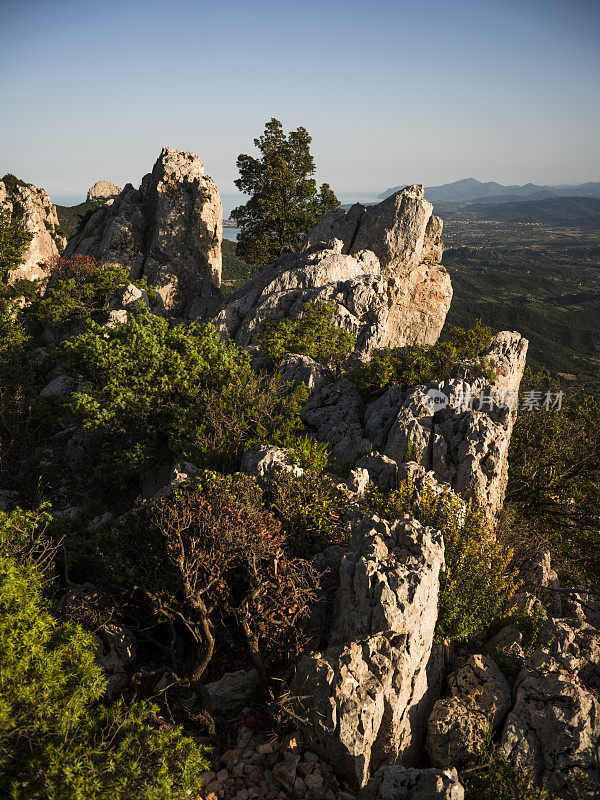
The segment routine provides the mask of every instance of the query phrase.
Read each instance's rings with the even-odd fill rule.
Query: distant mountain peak
[[[534,194],[537,198],[553,196],[564,197],[582,196],[587,197],[600,197],[600,182],[588,182],[581,184],[563,185],[537,185],[531,182],[523,185],[503,185],[493,181],[483,182],[471,177],[437,186],[425,187],[425,198],[432,202],[490,202],[492,198],[510,196],[512,200],[531,199]],[[399,190],[403,186],[394,186],[380,194],[379,198],[384,199]]]

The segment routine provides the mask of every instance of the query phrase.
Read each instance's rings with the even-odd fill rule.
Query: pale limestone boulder
[[[440,572],[444,564],[444,548],[442,534],[433,528],[426,528],[413,519],[407,518],[391,522],[373,515],[364,519],[353,526],[351,543],[340,564],[340,583],[337,601],[338,612],[331,633],[331,644],[363,639],[383,631],[410,632],[413,646],[429,657],[431,639],[437,618],[437,596]]]
[[[100,180],[93,184],[88,191],[86,198],[87,202],[94,201],[102,201],[120,194],[122,190],[120,187],[108,180]]]
[[[298,665],[292,689],[299,700],[306,723],[302,732],[307,742],[333,764],[341,776],[362,786],[369,780],[372,765],[387,760],[412,760],[420,743],[420,736],[433,701],[428,693],[428,666],[431,659],[434,629],[437,619],[437,597],[440,571],[444,565],[443,544],[441,533],[408,519],[389,523],[375,516],[356,523],[351,542],[339,565],[340,581],[330,647],[323,653],[313,653],[304,657]]]
[[[307,356],[297,354],[289,353],[284,358],[282,363],[279,368],[279,372],[283,381],[287,382],[293,386],[304,383],[312,394],[326,384],[333,381],[334,377],[332,372],[324,365]]]
[[[425,769],[407,768],[395,765],[389,765],[381,768],[360,796],[360,800],[464,800],[464,788],[460,782],[456,769]]]
[[[463,698],[470,705],[476,705],[487,717],[491,725],[495,728],[503,721],[511,706],[511,690],[506,678],[497,665],[489,656],[481,654],[475,654],[470,657],[465,665],[450,676],[448,683],[451,696]]]
[[[372,453],[357,460],[357,467],[367,471],[370,481],[378,487],[382,491],[390,491],[396,487],[398,468],[397,463],[391,459],[378,453]]]
[[[267,479],[272,477],[281,472],[290,474],[294,477],[301,477],[304,473],[304,469],[290,462],[288,449],[267,445],[258,445],[245,453],[242,459],[241,470],[251,476],[261,479]]]
[[[73,391],[76,384],[74,379],[62,374],[56,377],[45,386],[40,392],[40,396],[44,397],[65,398]]]
[[[423,197],[422,186],[413,186],[405,189],[377,206],[366,208],[357,203],[348,213],[339,208],[323,219],[308,236],[302,252],[288,254],[261,272],[259,277],[226,300],[214,321],[220,330],[243,346],[253,344],[265,320],[297,316],[306,302],[325,301],[335,304],[334,323],[357,335],[356,355],[366,357],[377,347],[400,346],[417,342],[431,344],[435,342],[443,326],[452,295],[450,280],[447,271],[438,263],[441,257],[441,221],[432,222],[432,207]]]
[[[428,721],[427,750],[431,763],[436,767],[446,767],[453,765],[460,767],[472,765],[478,761],[489,730],[489,722],[485,715],[479,708],[470,706],[467,702],[459,697],[450,697],[437,700]]]
[[[492,386],[485,378],[455,378],[415,387],[403,392],[398,386],[393,386],[366,407],[364,415],[366,432],[382,452],[400,466],[405,461],[413,461],[427,471],[432,471],[437,481],[445,482],[460,496],[481,506],[489,519],[493,519],[503,504],[508,476],[508,451],[517,409],[506,402],[517,392],[523,374],[528,342],[517,333],[501,332],[494,337],[486,357],[497,365],[500,377]],[[462,368],[467,376],[471,364],[465,361]]]
[[[48,275],[47,264],[59,256],[68,242],[61,231],[56,209],[48,195],[42,188],[22,182],[13,187],[11,183],[0,180],[0,208],[6,209],[33,237],[23,257],[21,265],[9,273],[8,279],[10,284],[19,279],[45,279]]]
[[[202,161],[194,154],[164,147],[151,173],[145,176],[138,191],[128,183],[111,206],[105,205],[92,216],[82,232],[69,242],[66,252],[69,256],[76,253],[94,256],[101,262],[124,265],[128,270],[131,278],[146,277],[150,285],[154,286],[167,312],[175,315],[196,317],[208,313],[215,303],[221,276],[222,205],[216,185],[213,180],[205,175]]]

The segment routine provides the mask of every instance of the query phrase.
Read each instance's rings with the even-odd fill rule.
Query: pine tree
[[[253,142],[261,154],[258,158],[241,153],[236,162],[241,176],[235,183],[239,190],[251,196],[247,203],[234,209],[231,216],[241,228],[236,253],[248,263],[263,266],[275,260],[284,253],[298,250],[305,236],[320,218],[338,206],[339,202],[328,184],[324,183],[318,188],[314,179],[315,165],[310,150],[311,137],[305,127],[300,127],[286,135],[279,120],[273,118],[266,124],[264,133]]]

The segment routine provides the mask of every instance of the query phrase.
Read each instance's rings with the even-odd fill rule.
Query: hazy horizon
[[[236,156],[252,150],[252,142],[273,115],[289,130],[303,124],[312,136],[318,181],[328,181],[340,196],[377,194],[396,184],[439,185],[470,176],[506,184],[571,184],[600,179],[600,52],[597,33],[600,26],[600,4],[594,0],[509,0],[489,2],[434,0],[426,5],[380,0],[368,6],[355,2],[306,0],[301,9],[266,0],[250,5],[235,0],[223,6],[187,0],[165,2],[130,0],[83,6],[73,0],[0,2],[0,69],[5,124],[0,131],[0,175],[9,172],[45,188],[56,202],[83,197],[90,185],[101,178],[138,185],[165,144],[198,153],[223,196],[235,194]]]

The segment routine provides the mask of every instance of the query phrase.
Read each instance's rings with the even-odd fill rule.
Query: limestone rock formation
[[[492,385],[485,377],[471,380],[453,379],[412,388],[404,392],[396,385],[367,406],[364,413],[365,432],[377,449],[398,464],[411,460],[428,470],[432,470],[437,480],[447,483],[465,499],[473,499],[493,518],[503,503],[508,475],[508,449],[516,414],[515,398],[524,370],[528,342],[517,333],[501,332],[494,337],[485,358],[496,365],[497,379]]]
[[[351,463],[371,450],[371,443],[364,437],[361,422],[361,409],[363,404],[360,394],[354,385],[346,379],[327,384],[310,398],[302,412],[302,418],[315,431],[315,437],[321,441],[329,443],[329,452],[332,460],[341,466]]]
[[[66,253],[91,255],[101,262],[124,265],[132,278],[146,277],[149,284],[155,287],[167,312],[177,315],[199,316],[208,314],[216,302],[216,290],[220,286],[221,272],[222,206],[217,187],[213,180],[205,175],[203,163],[196,155],[171,148],[163,148],[151,173],[145,176],[138,190],[128,183],[111,206],[103,206],[91,217],[83,231],[69,242]]]
[[[405,768],[401,766],[392,765],[381,768],[373,779],[361,794],[361,800],[464,800],[464,789],[458,778],[456,769],[425,769]]]
[[[101,201],[119,195],[123,189],[108,180],[100,180],[93,184],[88,191],[86,198],[87,202],[94,201]]]
[[[298,665],[292,689],[300,701],[306,722],[302,732],[307,741],[336,767],[336,772],[361,787],[369,780],[371,766],[386,760],[411,760],[432,703],[428,695],[427,668],[431,653],[436,620],[439,574],[444,565],[443,544],[441,533],[407,518],[390,523],[377,517],[370,517],[355,525],[351,543],[340,564],[340,585],[330,647],[325,652],[306,655]]]
[[[581,679],[577,678],[577,660],[573,659],[568,663],[543,651],[537,651],[527,662],[518,680],[516,703],[507,720],[502,737],[502,749],[510,762],[530,771],[542,787],[561,796],[568,790],[579,789],[581,798],[597,798],[596,789],[600,782],[600,705],[595,692],[590,690]]]
[[[450,697],[441,699],[436,702],[428,722],[427,748],[433,765],[439,767],[462,766],[475,763],[482,751],[491,725],[493,730],[502,722],[511,705],[510,687],[505,677],[490,657],[482,655],[472,655],[464,667],[451,675],[449,681]]]
[[[241,467],[242,471],[252,476],[260,479],[269,478],[281,472],[289,473],[295,477],[299,477],[303,475],[303,468],[291,463],[286,449],[268,445],[259,445],[254,448],[246,452],[242,460]]]
[[[265,319],[297,316],[307,301],[327,301],[335,304],[334,322],[357,335],[356,354],[366,356],[378,347],[435,342],[443,326],[452,296],[449,274],[440,266],[442,221],[432,215],[432,205],[424,199],[422,186],[410,186],[373,208],[356,204],[346,213],[340,208],[326,216],[308,236],[302,252],[287,254],[264,270],[257,279],[227,299],[215,320],[220,329],[241,345],[253,344]]]
[[[47,193],[41,188],[24,182],[7,175],[0,182],[0,207],[8,210],[33,237],[23,259],[21,266],[10,273],[8,277],[10,283],[21,278],[31,280],[46,278],[48,273],[45,265],[60,254],[66,245],[66,240],[61,231],[56,209]]]

